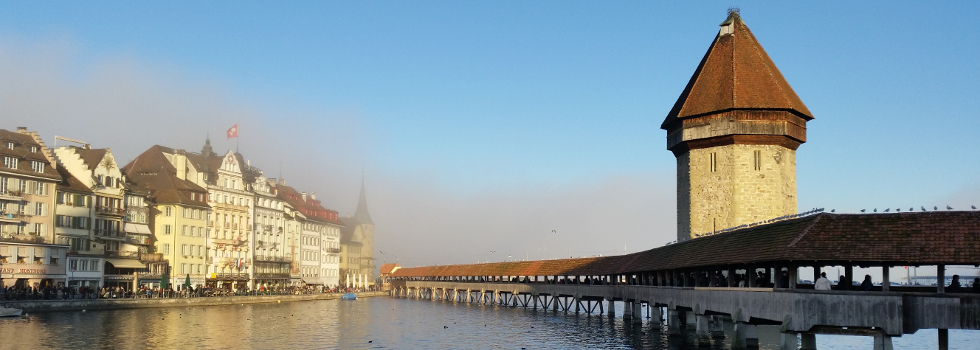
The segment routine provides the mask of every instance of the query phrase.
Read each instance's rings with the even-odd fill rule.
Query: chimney
[[[311,192],[311,198],[312,200],[316,200],[316,194],[315,192]]]
[[[17,132],[19,133],[26,134],[27,132],[27,128],[25,127],[17,127]]]
[[[306,192],[302,192],[301,195],[303,201],[306,202],[307,200],[307,194]]]
[[[186,156],[184,150],[177,150],[174,155],[173,160],[177,178],[182,180],[186,180],[186,175],[187,171],[186,166]]]

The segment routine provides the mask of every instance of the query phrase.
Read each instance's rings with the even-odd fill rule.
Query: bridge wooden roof
[[[626,255],[588,258],[403,268],[396,271],[393,276],[409,277],[424,276],[551,276],[608,275],[647,271],[735,265],[777,263],[784,262],[863,265],[868,266],[892,265],[980,265],[980,211],[948,211],[944,212],[917,212],[882,214],[837,214],[825,213],[732,231]]]

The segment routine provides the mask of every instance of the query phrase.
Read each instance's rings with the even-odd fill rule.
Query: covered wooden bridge
[[[687,323],[695,328],[699,339],[709,343],[712,331],[719,331],[721,322],[735,322],[734,347],[752,346],[755,325],[781,325],[789,348],[795,348],[798,333],[804,349],[815,348],[815,333],[874,335],[876,347],[891,348],[891,338],[926,328],[940,329],[939,346],[945,349],[947,329],[980,329],[980,295],[970,293],[970,286],[948,291],[943,274],[947,265],[980,265],[980,211],[949,211],[882,214],[840,214],[822,213],[726,232],[632,254],[605,257],[401,268],[392,275],[393,296],[478,302],[592,312],[606,300],[612,313],[612,301],[625,302],[625,316],[641,323],[641,305],[646,304],[656,315],[651,322],[659,323],[665,309],[670,332],[678,332]],[[882,267],[883,282],[867,291],[856,285],[841,282],[835,290],[814,290],[813,284],[798,283],[798,270],[812,268],[816,271],[828,266],[844,266],[844,279],[854,282],[853,267]],[[935,287],[893,286],[888,271],[891,266],[937,266],[938,275]]]

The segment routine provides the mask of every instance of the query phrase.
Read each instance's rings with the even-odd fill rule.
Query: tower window
[[[717,167],[717,153],[713,152],[711,153],[710,154],[710,172],[716,172],[718,168]]]
[[[754,153],[754,169],[758,171],[762,169],[761,162],[762,158],[761,151],[759,150],[755,150]]]

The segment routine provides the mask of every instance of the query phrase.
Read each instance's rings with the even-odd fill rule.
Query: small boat
[[[357,298],[356,294],[354,293],[346,293],[340,298],[343,300],[356,300]]]
[[[14,308],[0,307],[0,317],[14,317],[21,316],[23,310]]]

